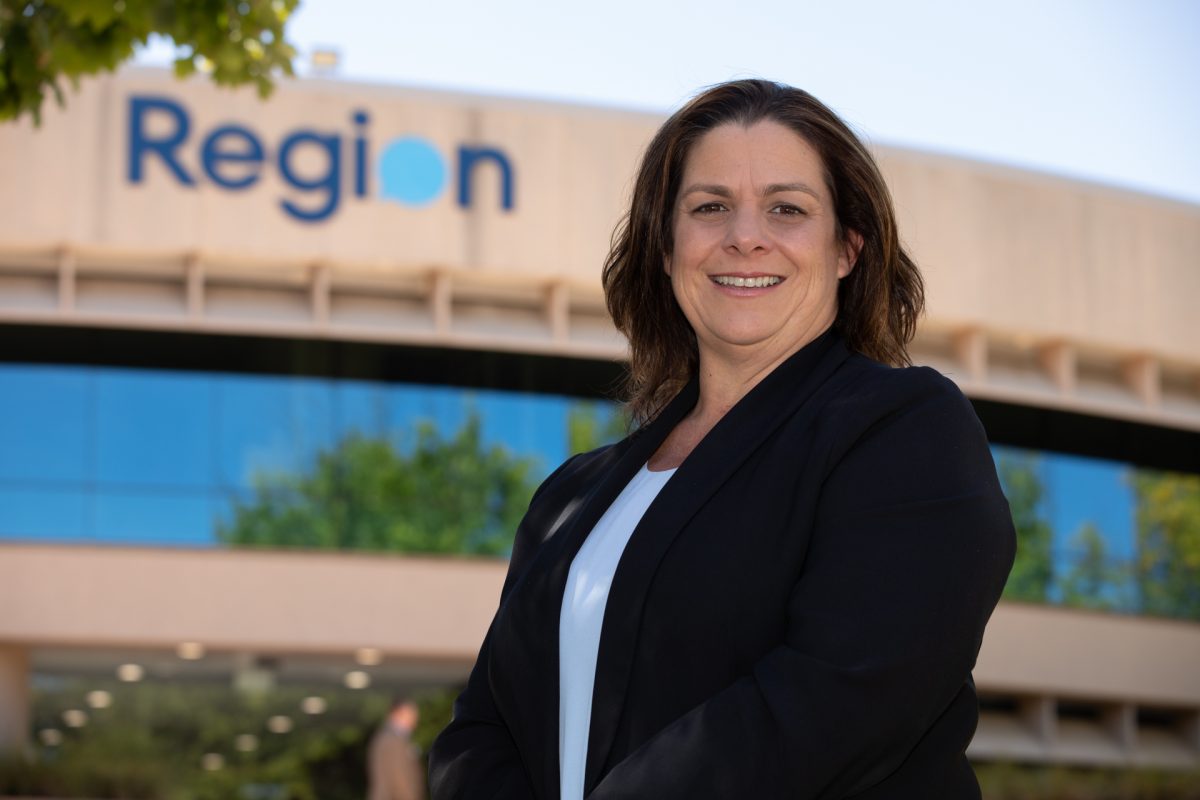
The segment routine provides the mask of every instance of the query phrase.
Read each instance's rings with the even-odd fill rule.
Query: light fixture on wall
[[[62,718],[65,725],[72,728],[80,728],[87,724],[88,720],[88,716],[85,711],[78,709],[70,709],[62,712]]]
[[[383,658],[382,651],[377,648],[369,647],[364,647],[356,650],[355,657],[357,663],[362,666],[377,666],[382,662]]]
[[[270,717],[267,721],[267,727],[272,733],[281,734],[290,732],[293,728],[293,723],[290,717],[282,715],[277,715]]]
[[[306,713],[312,715],[316,715],[324,713],[327,709],[327,703],[324,698],[317,696],[310,696],[303,699],[301,703],[301,709]]]
[[[182,642],[177,646],[176,651],[179,658],[186,660],[200,660],[206,655],[206,647],[201,642]]]
[[[145,672],[144,668],[140,665],[135,663],[127,663],[119,666],[116,671],[117,678],[124,682],[137,682],[143,679]]]

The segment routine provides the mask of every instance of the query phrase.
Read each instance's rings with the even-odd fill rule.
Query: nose
[[[725,244],[726,249],[744,255],[748,255],[757,251],[764,251],[768,249],[768,239],[763,220],[756,209],[742,207],[729,216],[728,227],[726,231]]]

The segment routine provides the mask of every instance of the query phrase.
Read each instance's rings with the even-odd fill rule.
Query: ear
[[[671,257],[668,253],[668,255],[664,255],[663,262],[663,270],[665,274],[669,277],[671,276]]]
[[[838,260],[838,279],[848,276],[853,269],[861,252],[865,240],[858,232],[851,230],[846,230],[843,242],[842,252]]]

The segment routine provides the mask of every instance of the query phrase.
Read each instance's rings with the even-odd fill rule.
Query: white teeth
[[[739,287],[759,288],[776,285],[781,282],[782,278],[775,276],[763,276],[748,278],[737,276],[729,276],[722,275],[711,278],[719,285]]]

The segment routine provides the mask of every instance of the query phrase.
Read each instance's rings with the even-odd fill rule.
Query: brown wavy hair
[[[838,311],[833,327],[844,337],[849,348],[893,367],[911,364],[907,349],[924,306],[924,286],[919,270],[900,243],[891,195],[872,156],[851,129],[825,105],[804,90],[765,80],[753,79],[723,83],[706,89],[667,119],[648,146],[637,174],[630,209],[615,230],[602,275],[607,306],[618,330],[629,339],[631,355],[625,386],[628,410],[635,425],[650,421],[699,369],[696,336],[676,301],[664,266],[673,249],[673,212],[689,151],[705,133],[727,122],[750,126],[765,119],[787,126],[805,140],[820,156],[836,215],[836,233],[843,242],[849,230],[861,236],[864,242],[852,272],[840,281],[837,293]]]

